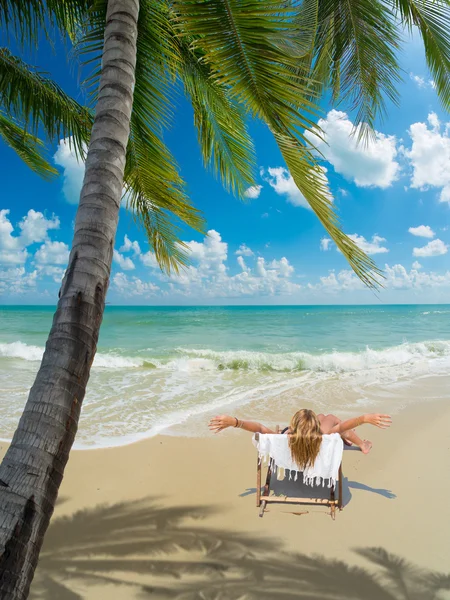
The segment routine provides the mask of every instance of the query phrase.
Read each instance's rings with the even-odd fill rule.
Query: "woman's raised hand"
[[[364,422],[373,425],[382,429],[387,429],[392,423],[392,419],[389,415],[373,413],[374,414],[368,414],[364,415]]]
[[[217,416],[211,419],[209,424],[209,428],[212,432],[217,433],[221,432],[224,429],[231,426],[235,426],[237,420],[233,417],[225,415],[221,416]]]

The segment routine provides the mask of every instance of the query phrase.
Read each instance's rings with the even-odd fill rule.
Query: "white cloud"
[[[442,255],[446,254],[448,251],[448,245],[439,239],[435,239],[422,247],[413,249],[413,256],[418,257],[430,257]]]
[[[53,158],[55,163],[63,169],[63,193],[67,201],[72,204],[78,204],[85,171],[85,166],[83,161],[79,161],[74,151],[73,145],[69,143],[69,138],[61,139],[56,152]]]
[[[311,290],[323,291],[326,293],[330,293],[334,294],[343,291],[348,291],[363,290],[365,287],[359,278],[350,270],[345,269],[340,271],[337,275],[334,271],[330,271],[328,275],[319,278],[319,283],[315,284],[309,283],[307,287]]]
[[[368,255],[372,255],[390,252],[387,248],[381,245],[386,239],[377,235],[373,236],[371,241],[367,240],[362,236],[355,233],[347,236],[351,239]]]
[[[425,79],[422,77],[415,74],[411,72],[410,75],[410,77],[413,81],[419,88],[423,88],[426,87],[427,83]]]
[[[217,231],[211,229],[203,242],[192,241],[187,243],[190,250],[191,265],[178,274],[167,275],[161,274],[159,279],[169,282],[169,287],[171,294],[197,298],[218,298],[290,295],[299,290],[301,286],[290,280],[294,272],[294,268],[285,257],[266,262],[264,258],[260,256],[256,258],[256,262],[252,268],[246,263],[243,254],[238,254],[237,263],[241,271],[231,276],[227,265],[228,255],[228,246]],[[252,255],[246,254],[251,259]]]
[[[432,238],[435,236],[435,232],[432,230],[430,226],[421,225],[417,227],[411,227],[408,229],[409,233],[410,233],[415,236],[428,238]]]
[[[59,229],[60,225],[59,218],[54,215],[49,219],[48,219],[40,212],[30,209],[26,215],[19,224],[21,231],[20,236],[21,242],[25,247],[35,243],[44,241],[48,239],[48,231],[50,230]]]
[[[311,210],[311,207],[297,186],[290,172],[285,167],[268,167],[266,180],[275,191],[277,194],[286,196],[288,202],[295,206],[300,206]],[[320,176],[325,187],[328,198],[332,201],[332,196],[329,190],[329,183],[326,175],[327,169],[321,166],[318,175],[319,178]],[[261,174],[265,174],[264,169]]]
[[[36,286],[36,282],[38,273],[37,270],[30,272],[26,272],[25,268],[22,266],[20,267],[16,267],[5,269],[0,269],[0,294],[17,295],[22,295],[33,290]]]
[[[421,122],[413,123],[408,130],[412,141],[411,149],[405,151],[405,155],[411,164],[413,171],[410,187],[423,190],[433,187],[440,188],[439,201],[450,203],[450,151],[449,122],[443,129],[435,113],[429,113],[428,118],[428,124]]]
[[[248,272],[249,270],[249,269],[246,264],[244,259],[243,256],[238,256],[237,261],[242,271]]]
[[[51,265],[37,265],[37,271],[39,276],[47,276],[52,278],[55,283],[61,283],[65,272],[65,268],[58,267]]]
[[[251,199],[255,199],[259,197],[263,186],[261,185],[250,186],[244,193],[244,196]]]
[[[155,255],[152,251],[148,251],[145,253],[140,255],[140,259],[143,264],[148,267],[159,269],[160,267]]]
[[[408,272],[402,264],[396,264],[391,267],[385,264],[386,278],[385,286],[395,289],[413,289],[422,290],[426,288],[433,288],[446,287],[450,286],[450,270],[441,275],[433,272],[426,272],[420,271],[413,266],[412,270]]]
[[[434,272],[424,272],[419,270],[421,265],[414,262],[413,267],[409,272],[402,264],[385,265],[385,274],[386,278],[383,282],[384,288],[394,290],[414,290],[421,291],[432,288],[450,287],[450,270],[443,274],[438,274]],[[332,271],[326,276],[320,277],[318,283],[314,284],[308,283],[307,288],[312,291],[324,292],[328,294],[336,294],[344,292],[367,289],[351,270],[342,270],[338,273]]]
[[[125,233],[124,239],[124,244],[119,248],[119,252],[123,253],[127,253],[128,252],[133,251],[135,257],[141,254],[140,244],[136,241],[131,241]]]
[[[412,267],[413,269],[418,270],[422,268],[422,266],[418,261],[414,261],[416,262],[413,262]]]
[[[59,219],[54,215],[49,220],[40,212],[29,210],[26,216],[19,222],[18,227],[20,231],[19,235],[14,235],[14,228],[8,216],[10,212],[7,208],[0,211],[0,263],[5,264],[24,264],[29,256],[27,249],[32,244],[48,240],[48,231],[54,229],[58,229],[60,225]]]
[[[119,266],[125,270],[131,270],[135,269],[135,265],[131,258],[122,255],[133,252],[133,257],[138,257],[142,264],[147,267],[155,268],[159,268],[158,262],[154,253],[150,250],[145,253],[142,252],[138,241],[132,241],[125,233],[123,245],[118,250],[114,250],[114,260]]]
[[[325,251],[326,251],[330,250],[330,245],[332,242],[333,241],[329,238],[323,237],[320,241],[320,250]]]
[[[289,262],[287,258],[283,257],[278,261],[274,259],[268,265],[269,269],[272,269],[278,272],[281,277],[288,278],[294,273],[294,268]]]
[[[295,206],[301,206],[310,209],[310,206],[296,185],[292,177],[287,169],[283,167],[270,167],[267,169],[268,175],[267,181],[277,194],[286,196],[288,202]]]
[[[124,270],[134,270],[135,266],[131,258],[130,257],[126,257],[124,256],[116,250],[114,248],[113,257],[113,261],[118,264],[118,266]]]
[[[235,253],[236,255],[247,256],[253,256],[254,254],[254,252],[244,243],[242,244],[241,244],[239,248]]]
[[[323,155],[326,160],[332,164],[336,172],[353,181],[360,187],[374,187],[387,188],[399,177],[400,164],[395,160],[398,154],[395,136],[386,135],[376,131],[374,139],[369,139],[366,143],[362,142],[358,144],[359,127],[355,130],[353,123],[349,119],[347,113],[341,111],[333,110],[328,113],[327,119],[320,119],[318,125],[322,130],[323,139],[309,132],[305,134],[311,142]]]
[[[35,262],[39,264],[66,265],[69,258],[69,248],[67,244],[57,241],[51,241],[47,240],[37,251],[34,256]]]
[[[269,213],[266,212],[262,214],[261,217],[262,218],[267,218],[269,217]]]
[[[150,282],[144,282],[137,277],[129,277],[123,273],[117,273],[113,278],[112,282],[117,291],[124,296],[130,297],[135,296],[153,296],[161,291],[159,287]]]

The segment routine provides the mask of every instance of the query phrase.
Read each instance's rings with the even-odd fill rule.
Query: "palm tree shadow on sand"
[[[148,499],[142,501],[118,504],[79,512],[70,517],[58,518],[53,521],[48,531],[30,596],[31,600],[84,600],[78,589],[87,585],[112,584],[123,587],[123,598],[198,600],[290,600],[294,598],[321,600],[441,600],[443,591],[450,590],[450,575],[422,570],[380,548],[365,548],[354,551],[366,559],[371,570],[348,565],[344,561],[284,552],[281,541],[203,526],[201,520],[214,513],[209,507],[163,507]]]

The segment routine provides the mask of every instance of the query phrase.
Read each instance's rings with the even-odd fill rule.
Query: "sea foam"
[[[159,369],[187,373],[193,373],[203,371],[260,371],[291,372],[306,371],[343,373],[406,365],[413,366],[426,360],[448,360],[450,367],[450,341],[437,340],[402,344],[382,349],[373,349],[368,347],[358,352],[333,351],[314,354],[305,352],[270,353],[244,350],[222,351],[207,349],[176,348],[170,356],[162,357],[145,356],[134,357],[121,355],[117,352],[105,353],[97,353],[94,362],[94,369]],[[30,361],[41,361],[44,348],[17,341],[0,344],[0,357]]]

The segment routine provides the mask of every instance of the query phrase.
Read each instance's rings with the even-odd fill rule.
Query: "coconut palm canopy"
[[[141,2],[139,19],[138,56],[131,136],[128,149],[125,182],[128,203],[146,230],[161,267],[170,270],[188,259],[177,235],[177,218],[201,231],[202,219],[190,202],[175,159],[164,143],[163,134],[173,115],[173,96],[180,83],[191,100],[204,163],[220,177],[225,187],[241,197],[254,180],[255,154],[247,126],[249,116],[264,121],[271,130],[296,184],[356,273],[369,285],[374,285],[379,272],[373,262],[341,231],[322,170],[305,132],[314,131],[320,97],[331,88],[334,100],[357,110],[355,125],[363,124],[358,133],[369,136],[376,117],[386,110],[387,101],[397,101],[396,84],[401,76],[397,56],[406,32],[417,26],[423,38],[428,62],[444,107],[450,105],[449,69],[450,65],[449,5],[447,1],[393,0],[389,2],[353,2],[330,0],[307,0],[289,3],[229,0],[188,1],[184,2]],[[45,75],[2,48],[0,54],[1,136],[30,166],[45,176],[55,171],[42,155],[39,133],[51,139],[69,136],[78,154],[83,155],[93,117],[88,109],[79,105]],[[66,32],[83,60],[93,65],[88,83],[91,96],[95,99],[107,1],[72,0],[68,2],[4,2],[0,8],[0,21],[22,44],[36,43],[41,29],[51,36],[56,27]]]

